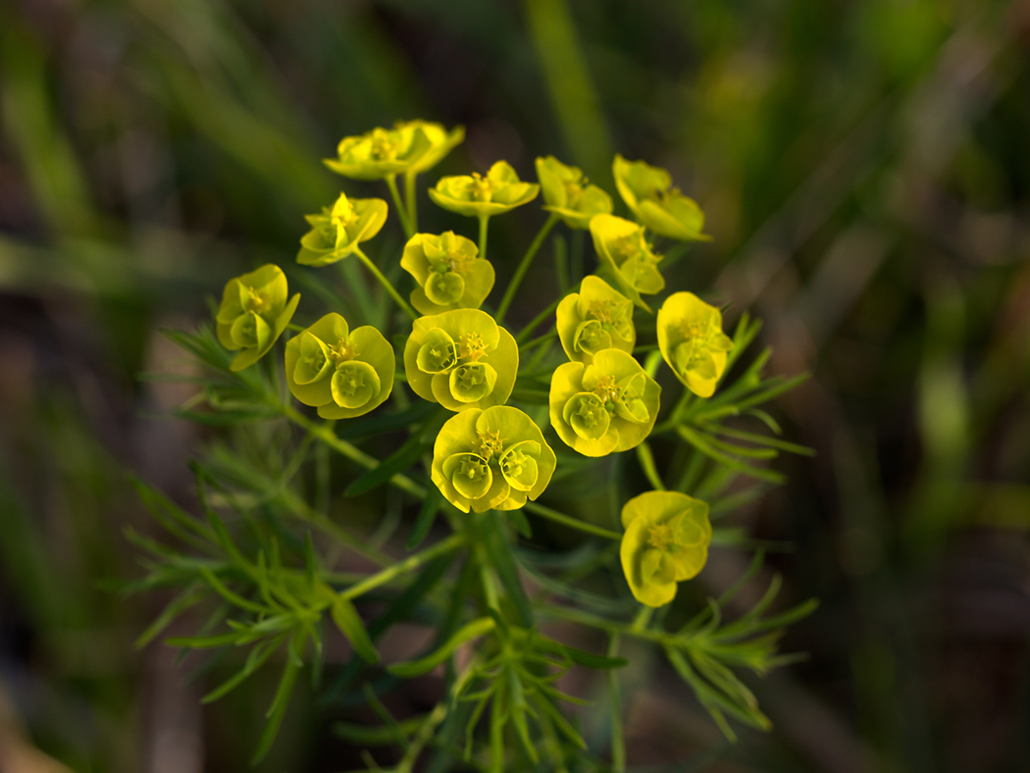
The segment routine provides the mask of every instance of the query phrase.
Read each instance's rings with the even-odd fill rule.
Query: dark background
[[[791,481],[739,518],[754,535],[795,544],[769,562],[785,576],[784,604],[819,596],[819,612],[788,632],[785,647],[810,653],[810,660],[751,683],[776,727],[769,735],[747,732],[730,748],[684,687],[642,654],[628,680],[629,762],[687,770],[970,771],[1025,770],[1030,752],[1030,400],[1030,3],[965,0],[650,0],[367,0],[363,2],[203,0],[6,0],[0,4],[0,769],[17,773],[65,770],[186,772],[244,770],[275,675],[212,707],[199,708],[201,688],[160,644],[138,652],[131,643],[159,608],[155,598],[121,598],[102,583],[140,575],[122,527],[148,522],[124,476],[127,468],[175,495],[189,484],[184,461],[203,439],[196,427],[156,416],[190,396],[190,386],[140,382],[138,372],[190,368],[156,328],[193,328],[228,277],[265,262],[291,263],[306,214],[332,201],[342,184],[319,164],[342,136],[416,117],[466,126],[468,140],[425,180],[506,159],[531,180],[534,156],[554,154],[610,189],[613,152],[668,167],[681,188],[703,205],[713,239],[677,264],[670,286],[709,291],[765,319],[772,373],[813,372],[812,380],[774,406],[791,439],[817,449],[818,457],[780,460]],[[307,697],[299,695],[266,770],[337,770],[358,764]],[[490,242],[527,243],[541,220],[537,211],[498,222]],[[707,583],[721,585],[745,559],[713,552]],[[423,201],[423,212],[446,228],[466,226]],[[529,282],[552,279],[543,258]],[[383,193],[344,182],[348,191]]]

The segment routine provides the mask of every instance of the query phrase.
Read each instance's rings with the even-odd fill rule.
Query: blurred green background
[[[205,437],[196,427],[158,417],[190,394],[188,387],[140,382],[138,372],[188,367],[156,328],[192,328],[227,278],[264,262],[291,263],[306,214],[333,200],[342,182],[320,166],[342,136],[416,117],[467,126],[467,141],[436,172],[459,173],[505,158],[531,180],[533,157],[552,153],[610,189],[613,152],[669,168],[680,187],[704,207],[713,239],[678,264],[671,286],[708,291],[765,319],[773,373],[813,372],[813,379],[777,405],[790,439],[818,449],[818,457],[781,460],[791,481],[737,518],[758,536],[795,544],[769,562],[786,577],[783,604],[820,596],[820,611],[790,631],[784,646],[811,653],[808,661],[751,683],[776,727],[729,747],[686,690],[659,661],[643,663],[627,692],[629,762],[651,769],[789,771],[1025,771],[1030,752],[1030,93],[1030,2],[975,0],[649,0],[233,0],[6,0],[0,6],[0,771],[243,771],[272,684],[262,680],[217,705],[199,709],[202,689],[160,644],[137,653],[131,644],[158,608],[158,598],[121,598],[101,585],[140,574],[122,527],[153,531],[125,479],[126,468],[183,499],[191,483],[184,462]],[[354,751],[331,739],[325,714],[300,695],[266,770],[331,771],[358,764]],[[715,550],[704,582],[720,588],[742,571],[747,557]],[[491,239],[528,243],[540,220],[511,217]],[[536,281],[552,279],[541,260]]]

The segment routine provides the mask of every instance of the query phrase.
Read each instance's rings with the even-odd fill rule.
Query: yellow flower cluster
[[[441,428],[434,445],[431,479],[448,501],[463,512],[518,509],[544,492],[556,467],[556,457],[533,418],[507,404],[518,377],[519,345],[492,315],[480,309],[495,285],[494,266],[484,258],[487,219],[528,203],[541,193],[551,218],[525,258],[526,266],[551,226],[560,221],[572,229],[589,230],[599,262],[599,276],[589,276],[556,307],[556,332],[568,360],[552,372],[548,401],[550,423],[559,439],[581,455],[599,457],[636,448],[652,433],[660,408],[661,387],[633,356],[637,339],[633,308],[652,311],[643,298],[666,288],[650,234],[688,241],[707,240],[701,208],[673,187],[668,171],[616,156],[612,167],[617,189],[636,221],[614,216],[612,196],[586,179],[581,171],[550,156],[536,159],[537,184],[522,181],[509,163],[498,161],[484,174],[442,177],[427,193],[441,208],[480,219],[480,244],[452,232],[418,234],[412,190],[401,214],[410,235],[399,264],[415,280],[409,306],[360,248],[380,231],[387,220],[388,204],[379,198],[352,199],[342,192],[333,206],[306,217],[311,229],[302,237],[297,263],[320,267],[356,254],[414,321],[402,354],[405,381],[417,396],[456,413]],[[390,398],[398,368],[393,345],[372,325],[351,329],[342,315],[332,312],[297,332],[285,345],[286,382],[294,397],[327,420],[353,418],[370,412]],[[679,492],[651,491],[631,499],[622,510],[621,562],[633,595],[645,605],[659,606],[673,600],[677,582],[696,576],[704,564],[711,535],[707,504]],[[464,132],[421,120],[342,139],[329,169],[356,180],[386,180],[401,207],[394,178],[403,174],[409,181],[436,165],[464,138]],[[663,359],[686,388],[702,398],[713,395],[734,342],[723,333],[721,312],[690,292],[670,294],[657,313],[656,339]],[[244,369],[268,352],[289,323],[300,299],[287,299],[286,277],[278,267],[269,265],[229,281],[216,316],[218,340],[237,353],[231,369]],[[504,316],[513,286],[497,314]],[[523,265],[512,282],[522,281]]]

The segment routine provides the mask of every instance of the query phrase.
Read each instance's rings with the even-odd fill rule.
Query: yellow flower
[[[348,178],[368,181],[382,179],[411,171],[433,147],[424,127],[413,123],[402,128],[390,129],[376,128],[362,135],[347,137],[341,140],[338,146],[338,159],[323,159],[324,164],[331,170]]]
[[[583,230],[587,229],[591,218],[598,214],[611,214],[613,206],[612,200],[607,192],[595,185],[588,185],[587,180],[579,168],[564,165],[553,156],[537,158],[535,162],[536,170],[546,204],[543,209],[559,214],[568,227]]]
[[[385,222],[387,214],[387,203],[380,199],[350,199],[342,192],[331,210],[325,207],[321,214],[304,216],[313,229],[301,238],[301,248],[297,257],[297,262],[305,265],[322,266],[335,262],[350,255],[359,249],[359,244],[372,238],[379,232]]]
[[[317,407],[319,416],[326,419],[352,418],[366,414],[384,402],[391,395],[396,364],[393,347],[378,330],[371,326],[362,326],[351,331],[344,317],[336,313],[329,313],[286,343],[285,366],[287,382],[292,394],[302,403]]]
[[[439,403],[449,410],[485,409],[506,402],[513,388],[518,368],[518,347],[513,337],[486,312],[472,309],[461,309],[416,319],[405,347],[404,361],[407,380],[413,391],[425,400]]]
[[[679,379],[693,392],[702,397],[710,397],[714,392],[717,381],[722,376],[726,366],[727,354],[734,346],[733,341],[722,332],[722,316],[719,309],[702,301],[692,293],[680,292],[667,297],[657,316],[657,339],[663,358]]]
[[[511,510],[523,507],[528,499],[536,499],[545,489],[556,467],[556,458],[536,424],[521,410],[507,406],[494,406],[484,410],[474,409],[458,413],[444,424],[435,441],[431,477],[446,499],[462,511]]]
[[[577,362],[564,363],[557,368],[552,377],[549,398],[549,411],[551,423],[562,440],[581,454],[596,457],[633,448],[640,444],[652,430],[658,413],[661,388],[641,367],[632,356],[622,351],[610,348],[596,353],[590,366]]]
[[[288,291],[287,278],[278,266],[267,264],[254,271],[232,279],[225,285],[222,301],[216,315],[216,330],[219,341],[230,351],[239,351],[230,366],[232,371],[239,371],[251,365],[267,353],[285,329],[297,308],[301,296],[295,294],[287,303]]]
[[[613,165],[613,172],[618,190],[627,205],[647,228],[659,235],[687,241],[710,240],[710,236],[702,233],[704,214],[696,202],[685,196],[676,188],[671,187],[671,177],[666,170],[651,166],[642,161],[631,162],[616,154]]]
[[[445,177],[440,179],[436,186],[428,191],[430,198],[440,207],[466,216],[487,217],[507,212],[532,200],[539,192],[539,185],[521,181],[512,167],[506,161],[498,161],[490,169],[485,177],[478,174]]]
[[[602,268],[613,280],[619,289],[644,310],[651,310],[641,299],[640,294],[655,294],[665,288],[665,282],[656,265],[663,257],[654,253],[645,238],[644,227],[622,218],[603,214],[592,218],[589,225],[596,251],[602,263]]]
[[[640,495],[627,502],[622,511],[622,523],[625,529],[620,550],[621,563],[630,588],[635,598],[646,606],[659,607],[671,602],[675,596],[678,582],[694,578],[705,565],[712,532],[708,516],[709,508],[705,502],[677,492],[652,491]]]
[[[413,276],[420,286],[410,294],[411,304],[422,314],[430,315],[461,308],[478,308],[488,295],[494,284],[495,276],[493,267],[488,261],[478,258],[478,248],[471,240],[448,231],[441,235],[417,234],[410,239],[405,247],[400,265]]]
[[[416,120],[408,122],[397,122],[395,128],[402,135],[403,141],[415,146],[416,142],[416,134],[421,131],[428,142],[428,148],[405,170],[405,174],[420,174],[432,168],[447,155],[450,151],[464,140],[465,133],[464,127],[459,126],[448,132],[442,124]]]
[[[570,360],[589,364],[596,352],[609,348],[615,348],[631,354],[637,337],[632,319],[633,302],[596,276],[587,276],[582,281],[579,293],[571,293],[563,299],[556,310],[557,328],[562,346]]]

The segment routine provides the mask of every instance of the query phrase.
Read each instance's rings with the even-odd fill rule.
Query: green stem
[[[528,324],[520,331],[516,337],[516,342],[521,343],[526,338],[548,317],[555,313],[557,307],[562,299],[560,298],[550,304],[544,309]]]
[[[293,323],[289,323],[286,329],[291,331],[298,332],[303,332],[306,328],[299,325]]]
[[[387,291],[398,305],[414,320],[418,318],[418,316],[408,303],[404,300],[390,282],[364,253],[356,246],[354,252]]]
[[[657,470],[653,454],[649,444],[645,441],[638,445],[636,450],[639,463],[648,480],[654,489],[658,491],[665,491],[666,489]]]
[[[479,216],[479,243],[478,247],[479,251],[478,257],[485,260],[487,252],[487,231],[488,229],[489,215]]]
[[[679,425],[683,413],[688,406],[693,393],[688,388],[684,387],[678,400],[671,412],[668,419],[655,427],[652,434],[660,434],[675,428]]]
[[[635,622],[630,624],[613,621],[578,610],[572,607],[554,607],[546,605],[535,605],[535,609],[543,616],[584,625],[613,634],[625,635],[657,643],[666,646],[681,647],[692,637],[687,635],[670,633],[665,631],[637,627]]]
[[[586,522],[561,513],[545,506],[534,503],[527,503],[523,509],[534,514],[575,529],[598,536],[613,540],[622,540],[622,535],[618,533]]]
[[[396,182],[396,175],[389,175],[385,179],[395,206],[397,211],[407,238],[410,239],[415,233],[408,216],[407,211],[401,199]]]
[[[532,261],[547,235],[557,222],[560,217],[553,212],[540,230],[527,250],[509,284],[498,309],[496,316],[497,323],[502,324],[505,316],[524,277]]]
[[[302,427],[318,440],[322,442],[348,459],[368,469],[379,467],[380,461],[362,451],[346,441],[339,438],[330,428],[312,421],[297,410],[291,405],[287,404],[281,406],[282,413],[292,421]],[[401,473],[397,473],[388,480],[390,484],[420,500],[425,499],[427,492],[425,488]]]
[[[408,208],[408,213],[409,223],[413,233],[418,233],[417,206],[416,179],[418,175],[409,173],[405,175],[405,197]]]
[[[456,550],[464,544],[466,538],[460,534],[454,534],[429,548],[406,559],[388,567],[341,592],[340,596],[346,599],[353,599],[377,587],[390,582],[401,575],[414,570],[440,555]]]

